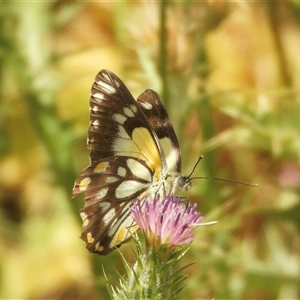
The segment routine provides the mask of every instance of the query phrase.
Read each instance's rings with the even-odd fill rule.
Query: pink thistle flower
[[[160,201],[158,196],[154,200],[148,201],[144,201],[138,200],[131,209],[132,214],[137,223],[144,232],[149,243],[151,245],[158,247],[164,245],[171,248],[174,246],[178,246],[190,243],[194,238],[193,229],[201,222],[202,217],[196,209],[198,205],[194,204],[183,205],[178,197],[168,196],[166,199]]]

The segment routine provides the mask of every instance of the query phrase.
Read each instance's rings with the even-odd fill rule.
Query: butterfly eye
[[[192,184],[189,178],[185,176],[181,176],[177,179],[177,183],[178,187],[184,190],[188,190],[192,185]]]

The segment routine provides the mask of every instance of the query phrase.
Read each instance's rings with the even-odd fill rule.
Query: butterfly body
[[[175,193],[178,188],[188,189],[191,185],[188,178],[181,176],[181,158],[179,144],[163,103],[157,93],[151,90],[146,90],[135,100],[122,81],[114,74],[107,70],[102,70],[97,75],[91,90],[90,105],[90,124],[88,132],[87,144],[90,151],[90,166],[83,170],[76,179],[72,197],[85,192],[85,204],[80,213],[83,223],[84,232],[80,236],[85,242],[89,251],[104,255],[109,253],[126,241],[138,228],[133,219],[129,209],[137,198],[142,200],[153,199],[158,195],[162,198]]]

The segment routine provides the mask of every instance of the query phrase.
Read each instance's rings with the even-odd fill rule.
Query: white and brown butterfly
[[[154,199],[158,194],[162,198],[175,193],[178,188],[187,189],[191,186],[190,179],[181,175],[181,155],[178,141],[162,100],[157,93],[149,89],[144,92],[135,100],[122,81],[113,73],[107,70],[102,70],[97,75],[91,90],[90,105],[90,123],[88,133],[87,143],[90,150],[90,166],[81,172],[76,180],[72,196],[74,197],[81,193],[85,193],[85,204],[80,213],[83,223],[83,232],[81,237],[85,242],[88,250],[102,255],[108,254],[130,238],[131,234],[139,229],[131,215],[130,208],[137,199]]]

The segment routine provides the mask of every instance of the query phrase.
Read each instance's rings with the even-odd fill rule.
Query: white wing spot
[[[119,130],[118,133],[118,137],[125,139],[131,140],[130,137],[125,130],[123,126],[118,126]],[[122,144],[120,145],[118,144],[118,140],[116,140],[114,144],[114,146],[116,150],[122,148]]]
[[[146,189],[149,185],[149,184],[140,182],[135,180],[127,180],[125,181],[124,181],[117,187],[115,191],[115,195],[117,199],[121,199],[133,196],[133,195],[142,190]]]
[[[123,111],[126,116],[130,117],[134,117],[135,115],[133,111],[129,108],[128,107],[124,107]]]
[[[114,218],[116,214],[116,210],[113,208],[109,210],[108,213],[105,214],[102,220],[105,225],[105,226]]]
[[[100,120],[96,120],[92,122],[91,125],[96,128],[98,128],[100,124],[99,121]]]
[[[87,139],[87,145],[89,145],[93,143],[94,143],[94,138],[89,139],[88,137]]]
[[[101,73],[104,78],[108,81],[111,81],[110,77],[105,73]]]
[[[130,108],[134,113],[137,113],[137,107],[135,105],[131,105]]]
[[[114,82],[119,89],[120,86],[120,82],[116,80],[114,80]]]
[[[151,110],[152,108],[152,104],[148,102],[144,102],[140,103],[142,105],[140,106],[144,106],[142,107],[147,110]]]
[[[97,82],[96,82],[99,87],[108,94],[110,94],[111,95],[116,93],[116,88],[115,88],[111,85],[101,80]]]
[[[96,194],[96,199],[99,200],[103,199],[107,194],[108,190],[108,187],[107,187],[100,189]]]
[[[82,225],[85,229],[89,223],[89,221],[87,217],[87,214],[84,212],[80,212],[80,216],[82,220],[83,224]]]
[[[110,206],[110,203],[105,201],[102,202],[101,203],[100,201],[99,206],[102,211],[106,211]]]
[[[148,169],[142,164],[138,161],[130,158],[126,160],[126,163],[128,167],[134,176],[142,179],[149,182],[149,183],[152,182],[152,175]]]
[[[90,111],[93,112],[98,112],[99,110],[97,106],[96,105],[92,107],[90,107]]]
[[[125,202],[123,202],[127,204],[122,208],[121,216],[122,215],[129,209],[129,207],[133,204],[130,202]]]
[[[119,178],[114,176],[108,176],[107,178],[106,176],[106,181],[105,179],[106,183],[110,184],[115,182],[119,180]]]
[[[115,113],[112,117],[116,122],[120,124],[124,124],[124,123],[127,119],[128,118],[124,115],[116,113],[116,115]]]
[[[102,102],[100,101],[104,100],[104,94],[99,92],[95,93],[90,95],[95,98],[98,102]]]
[[[125,177],[126,173],[126,169],[123,167],[119,167],[117,170],[117,174],[122,177]]]
[[[169,137],[165,137],[161,139],[159,139],[159,140],[166,157],[166,159],[169,170],[176,170],[177,168],[177,166],[180,160],[180,153],[178,149],[174,148],[171,140]]]

